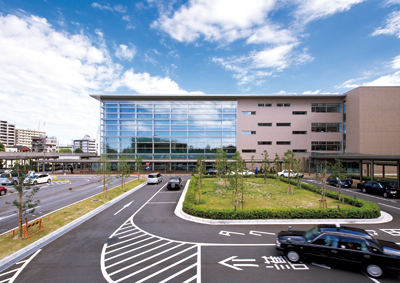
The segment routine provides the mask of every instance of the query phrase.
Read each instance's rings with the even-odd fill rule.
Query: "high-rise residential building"
[[[15,136],[16,145],[20,145],[25,146],[29,148],[31,148],[32,144],[32,138],[37,138],[41,136],[39,135],[46,135],[46,132],[41,130],[21,129],[16,129]]]
[[[0,120],[0,142],[1,142],[6,146],[11,146],[15,145],[15,125],[7,123],[9,122]]]
[[[96,141],[95,139],[91,139],[89,135],[86,135],[81,139],[74,140],[73,145],[73,151],[78,148],[83,149],[81,150],[85,153],[97,153],[97,146]]]
[[[32,152],[56,152],[57,148],[57,138],[55,137],[49,137],[45,135],[41,135],[38,137],[33,137],[32,140]]]
[[[157,170],[159,166],[163,166],[163,160],[171,159],[171,170],[191,170],[200,154],[207,159],[213,159],[217,149],[227,150],[229,158],[238,150],[246,160],[250,160],[253,155],[255,159],[262,159],[265,149],[272,160],[277,153],[281,158],[289,148],[298,156],[306,157],[323,154],[360,153],[385,154],[400,154],[400,87],[359,87],[344,94],[279,94],[199,95],[105,95],[90,95],[101,102],[100,140],[101,152],[115,158],[122,156],[133,158],[140,155],[147,162],[152,160],[152,169]]]

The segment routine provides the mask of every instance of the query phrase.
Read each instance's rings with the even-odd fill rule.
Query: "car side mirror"
[[[287,242],[290,243],[291,242],[291,238],[289,238],[291,237],[287,238]]]

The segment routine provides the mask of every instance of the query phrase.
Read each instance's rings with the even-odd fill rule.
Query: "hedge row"
[[[395,179],[391,179],[383,178],[374,177],[375,180],[379,180],[378,179],[382,181],[396,181]],[[348,174],[346,175],[349,176],[350,178],[350,176],[354,179],[360,180],[360,175]],[[363,176],[362,180],[364,181],[369,180],[371,180],[371,177],[367,176]]]
[[[378,205],[374,203],[351,197],[344,195],[344,202],[356,206],[351,208],[343,208],[315,209],[293,208],[271,209],[239,209],[235,211],[234,209],[212,209],[199,207],[192,202],[195,198],[195,193],[192,184],[195,182],[191,182],[183,204],[183,211],[188,214],[198,217],[210,219],[230,220],[235,219],[239,220],[243,219],[357,219],[376,218],[380,216],[380,209]],[[302,188],[316,193],[321,194],[322,189],[312,185],[301,183]],[[338,193],[330,190],[326,190],[326,196],[334,199],[338,199]],[[291,180],[291,183],[296,186],[298,181]],[[280,178],[283,182],[288,182],[288,179],[284,178]],[[192,177],[193,179],[197,177]]]

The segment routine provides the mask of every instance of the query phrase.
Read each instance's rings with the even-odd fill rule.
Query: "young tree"
[[[319,181],[322,185],[322,188],[320,204],[320,208],[327,208],[326,199],[326,183],[327,171],[331,168],[331,164],[329,163],[325,160],[321,165],[322,172],[319,174],[318,183]]]
[[[275,173],[279,172],[278,163],[280,158],[279,157],[278,153],[275,153],[274,163]]]
[[[0,152],[4,152],[5,150],[5,146],[1,141],[0,143]]]
[[[293,195],[293,191],[291,185],[291,171],[293,167],[294,158],[295,154],[289,149],[284,153],[284,157],[282,158],[284,163],[284,166],[285,170],[288,170],[288,177],[289,185],[287,193],[292,193]]]
[[[74,151],[74,153],[83,153],[83,150],[80,148],[76,148]]]
[[[300,173],[303,169],[303,164],[301,158],[294,158],[293,163],[293,171],[297,174],[293,177],[295,177],[297,181],[297,186],[300,187],[300,181],[301,177]]]
[[[215,155],[214,156],[216,160],[217,174],[219,178],[219,179],[224,178],[224,187],[228,186],[227,185],[227,171],[226,173],[227,167],[227,151],[225,151],[221,149],[217,149],[217,151]]]
[[[243,190],[244,185],[243,181],[244,175],[243,176],[244,172],[245,163],[240,154],[240,152],[236,152],[232,158],[233,161],[229,163],[228,167],[232,174],[229,175],[230,179],[230,183],[232,184],[234,192],[235,205],[238,206],[239,200],[239,185],[241,186],[242,196],[241,201],[243,207]]]
[[[266,184],[267,175],[271,165],[269,160],[269,156],[267,150],[264,150],[262,154],[260,155],[263,155],[263,161],[262,166],[264,178],[264,184]]]
[[[255,157],[253,154],[251,157],[251,171],[254,173],[255,173]],[[255,174],[251,174],[252,179],[255,175]]]
[[[101,182],[103,185],[103,197],[106,197],[107,195],[108,186],[110,186],[112,182],[111,169],[111,163],[107,155],[108,154],[102,154],[99,159],[100,163],[101,163],[101,167],[98,171],[99,174],[100,172],[100,176],[98,176],[98,182]]]
[[[128,159],[130,159],[126,156],[121,156],[123,155],[119,156],[118,170],[119,172],[116,176],[117,178],[121,178],[121,189],[124,189],[125,184],[124,179],[124,177],[127,178],[130,176],[129,171],[130,167],[128,163]]]
[[[136,159],[135,157],[136,168],[138,175],[138,180],[140,180],[140,173],[143,169],[143,158],[141,156],[137,155]]]
[[[343,165],[339,159],[335,159],[335,163],[332,167],[332,177],[337,178],[338,178],[338,182],[337,185],[339,197],[339,203],[341,200],[341,188],[340,184],[341,180],[343,180],[346,173],[346,169]]]
[[[15,199],[12,203],[18,210],[17,212],[19,217],[18,222],[18,239],[22,239],[22,226],[23,216],[24,216],[30,213],[34,213],[36,207],[40,204],[40,200],[33,201],[33,196],[37,193],[40,188],[38,187],[34,187],[30,190],[27,190],[29,183],[24,183],[26,175],[26,171],[25,167],[16,162],[15,162],[12,170],[12,174],[17,174],[18,183],[13,185],[13,186],[17,192],[18,199]],[[6,204],[10,204],[8,201]]]
[[[206,173],[205,166],[204,158],[203,156],[199,156],[198,160],[197,158],[197,163],[195,168],[194,169],[194,174],[198,175],[197,176],[198,182],[197,181],[198,188],[197,190],[198,194],[197,203],[200,203],[201,198],[202,180],[203,175]]]

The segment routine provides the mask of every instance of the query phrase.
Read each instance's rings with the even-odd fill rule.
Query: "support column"
[[[371,180],[374,181],[374,162],[375,161],[371,160],[371,172],[370,170],[371,174]]]
[[[400,188],[400,161],[397,161],[397,171],[396,169],[397,173],[397,180],[398,188]]]
[[[367,172],[367,176],[370,177],[370,164],[368,163],[366,164],[367,170],[366,169]]]
[[[62,166],[63,173],[65,173],[65,163],[63,161]]]
[[[382,165],[382,178],[385,178],[385,165]]]
[[[360,179],[360,183],[363,179],[363,164],[361,159],[359,162]]]

